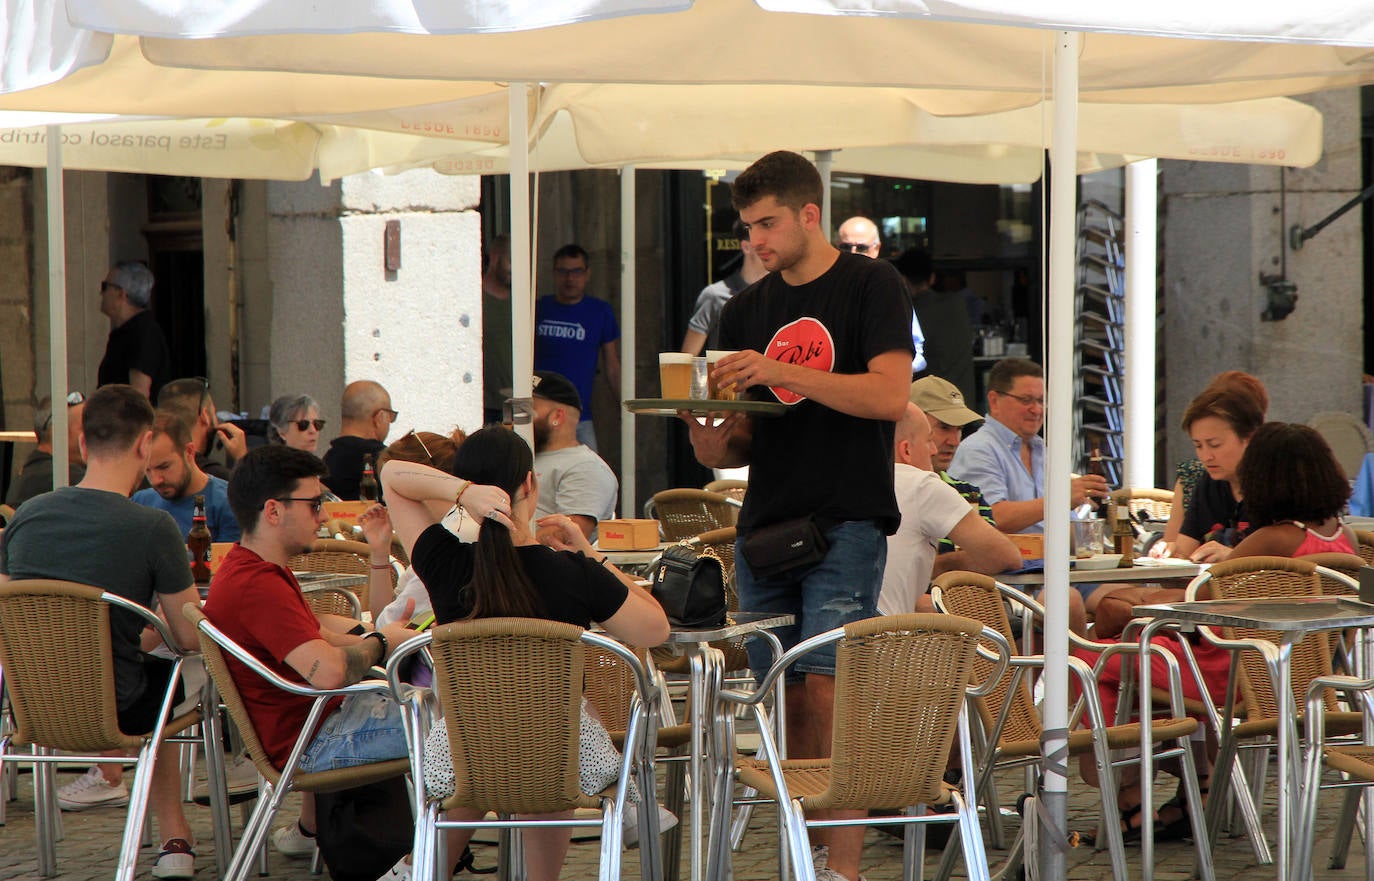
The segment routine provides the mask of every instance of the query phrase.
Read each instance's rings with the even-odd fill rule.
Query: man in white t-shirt
[[[991,575],[1021,566],[1020,554],[1011,540],[982,518],[976,510],[933,471],[931,456],[935,449],[927,416],[913,403],[908,403],[906,412],[896,426],[894,445],[894,480],[901,521],[896,533],[888,537],[887,562],[877,607],[882,615],[915,611],[919,600],[926,595],[932,577],[946,571],[965,570]],[[937,545],[947,535],[959,549],[937,557]]]

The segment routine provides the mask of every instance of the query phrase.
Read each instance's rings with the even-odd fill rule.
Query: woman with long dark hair
[[[451,475],[421,464],[392,460],[383,466],[381,475],[392,523],[429,592],[437,623],[487,617],[527,617],[561,621],[585,628],[597,622],[613,637],[636,647],[661,645],[670,630],[664,612],[651,595],[594,550],[577,525],[561,513],[538,519],[537,526],[548,546],[540,545],[530,529],[539,498],[530,448],[516,433],[495,425],[475,432],[456,450]],[[554,828],[527,832],[526,864],[531,881],[552,881],[558,877],[570,840],[571,830]],[[440,519],[456,501],[464,504],[469,493],[490,494],[491,508],[484,516],[476,543],[467,543],[440,525]],[[450,853],[460,853],[471,833],[457,829],[450,837]]]

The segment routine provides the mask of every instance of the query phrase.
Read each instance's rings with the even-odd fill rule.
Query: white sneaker
[[[256,767],[245,755],[239,755],[229,762],[225,772],[227,793],[230,805],[257,798],[259,777]],[[195,789],[192,797],[196,804],[209,805],[210,801],[208,783],[199,783]]]
[[[639,824],[639,814],[638,805],[627,805],[622,820],[623,846],[628,849],[638,848],[640,835]],[[658,803],[657,808],[660,834],[674,828],[679,822],[677,816]]]
[[[411,864],[407,863],[405,856],[389,870],[377,879],[377,881],[409,881],[412,877],[412,868]]]
[[[814,867],[817,871],[826,868],[828,860],[828,845],[815,845],[811,847],[811,855]]]
[[[849,881],[848,877],[837,871],[826,867],[818,867],[816,871],[816,881]],[[868,881],[861,873],[856,881]]]
[[[195,870],[194,864],[195,854],[189,842],[181,838],[173,838],[164,843],[162,850],[151,871],[153,877],[161,879],[178,879],[182,881],[193,878]]]
[[[277,850],[286,856],[293,858],[308,858],[313,857],[317,847],[315,836],[303,833],[298,822],[276,829],[272,835],[272,841]]]
[[[78,811],[94,808],[126,805],[129,800],[128,790],[122,782],[116,785],[108,784],[98,766],[93,766],[82,777],[57,789],[57,799],[61,810]]]

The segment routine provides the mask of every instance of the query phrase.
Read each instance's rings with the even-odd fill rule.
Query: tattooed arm
[[[299,646],[286,655],[285,662],[300,674],[312,687],[324,689],[338,688],[360,681],[371,666],[381,662],[383,655],[382,643],[374,637],[357,641],[345,646],[331,645],[323,639],[312,640]]]

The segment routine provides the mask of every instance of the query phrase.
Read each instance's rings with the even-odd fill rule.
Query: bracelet
[[[389,644],[384,634],[377,630],[373,630],[363,634],[363,639],[375,638],[381,647],[381,654],[380,658],[384,659],[387,655],[389,651]]]
[[[370,565],[370,569],[379,571],[382,570],[387,570],[391,569],[390,563],[379,564],[371,563]]]
[[[455,505],[461,507],[461,497],[472,484],[472,481],[465,481],[463,488],[458,492],[455,498]]]
[[[609,556],[604,556],[597,562],[604,567],[608,566],[613,565],[610,560]]]

